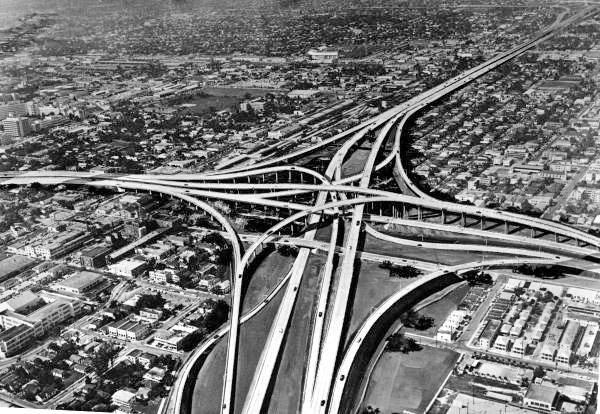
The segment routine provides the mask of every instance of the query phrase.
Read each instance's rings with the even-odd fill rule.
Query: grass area
[[[328,243],[330,241],[332,230],[332,225],[330,224],[318,229],[315,236],[315,240],[319,241],[323,241]]]
[[[238,350],[238,358],[235,411],[240,413],[259,358],[271,325],[283,296],[283,288],[260,313],[241,326]],[[190,414],[216,414],[220,413],[221,398],[227,348],[227,336],[225,336],[215,347],[209,355],[200,370],[194,387]]]
[[[365,237],[365,246],[364,251],[372,253],[425,261],[435,263],[439,263],[447,265],[454,265],[481,260],[483,254],[486,260],[506,258],[508,255],[488,253],[482,254],[482,252],[426,249],[421,247],[403,246],[374,238],[373,236],[367,234]],[[397,233],[387,232],[389,234],[403,237],[406,235]]]
[[[352,153],[348,159],[343,163],[342,168],[342,177],[346,177],[354,175],[362,172],[366,161],[369,155],[370,150],[366,149],[358,149]]]
[[[384,413],[400,413],[406,410],[415,413],[424,413],[429,403],[435,396],[446,377],[458,359],[459,354],[451,350],[424,346],[422,350],[406,354],[400,353],[384,352],[374,368],[363,403],[363,407],[371,406],[379,409]]]
[[[236,97],[226,96],[216,96],[211,95],[207,96],[198,96],[184,102],[187,111],[196,114],[200,114],[208,112],[211,107],[214,107],[218,111],[230,108],[240,102],[240,99]],[[187,105],[195,105],[193,106],[187,107]]]
[[[434,326],[421,332],[411,328],[406,328],[406,332],[413,332],[421,335],[433,337],[438,328],[442,325],[446,318],[462,301],[469,291],[469,286],[466,284],[459,285],[441,299],[419,310],[418,313],[424,316],[432,317],[434,320]]]
[[[303,372],[305,367],[312,324],[312,319],[318,296],[319,282],[319,277],[325,264],[326,255],[320,254],[313,254],[309,258],[299,289],[298,295],[283,351],[278,369],[274,376],[275,380],[267,413],[292,413],[300,411],[300,403],[301,389],[303,385]]]
[[[224,337],[214,348],[207,357],[198,374],[194,388],[191,406],[191,414],[216,414],[220,412],[220,396],[222,392],[223,380],[223,374],[225,367],[225,363],[227,348],[227,337]]]
[[[380,268],[378,263],[363,261],[361,265],[360,273],[358,278],[356,291],[352,305],[352,310],[347,340],[351,338],[353,334],[360,325],[376,306],[395,292],[416,280],[416,278],[412,279],[395,278],[389,277],[389,270]]]
[[[272,289],[289,271],[296,257],[286,257],[275,251],[270,254],[261,262],[249,281],[248,287],[243,300],[242,312],[246,312],[256,306]]]

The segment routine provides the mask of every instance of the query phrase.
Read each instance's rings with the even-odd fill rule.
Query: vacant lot
[[[188,101],[185,101],[186,108],[190,113],[200,114],[208,112],[212,107],[217,111],[228,109],[236,105],[240,102],[239,98],[227,96],[214,96],[210,95],[208,96],[198,96]],[[193,106],[187,106],[189,105],[195,105]]]
[[[380,268],[378,263],[363,261],[361,265],[360,273],[358,277],[356,292],[354,298],[350,322],[350,327],[348,331],[347,341],[350,340],[355,331],[372,311],[387,298],[402,288],[418,279],[416,278],[411,279],[397,278],[389,277],[389,270]]]
[[[406,354],[400,353],[384,352],[376,365],[371,377],[365,397],[363,407],[371,406],[380,409],[382,413],[401,413],[405,410],[418,414],[424,413],[429,403],[435,396],[446,377],[458,359],[459,354],[450,350],[424,346],[421,351]]]

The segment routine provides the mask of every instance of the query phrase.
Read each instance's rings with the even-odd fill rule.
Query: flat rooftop
[[[59,283],[59,286],[81,290],[103,279],[103,276],[97,273],[86,271],[81,271]]]
[[[36,260],[26,256],[15,255],[4,259],[0,261],[0,280],[8,277],[14,273],[20,272],[25,270],[32,266],[36,261]]]

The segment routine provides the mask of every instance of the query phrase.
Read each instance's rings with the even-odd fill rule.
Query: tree
[[[202,329],[198,329],[185,337],[181,344],[183,352],[188,352],[194,349],[202,340],[205,336],[205,331]]]
[[[162,308],[166,302],[162,296],[160,292],[154,295],[150,294],[142,294],[139,298],[136,304],[136,309],[149,308]]]
[[[405,326],[419,330],[426,330],[430,328],[434,325],[434,318],[422,315],[417,312],[411,310],[411,311],[405,313],[401,315],[401,321]]]
[[[92,367],[95,373],[99,375],[105,372],[108,368],[112,366],[114,359],[118,352],[118,348],[114,347],[110,344],[104,343],[98,350],[92,358]]]
[[[412,338],[407,338],[400,333],[396,333],[388,337],[388,341],[386,349],[392,352],[398,352],[407,353],[420,350],[423,348]]]
[[[423,273],[418,269],[409,265],[395,265],[390,262],[383,262],[379,267],[385,268],[389,268],[390,272],[390,277],[405,278],[414,278],[419,276]]]
[[[278,248],[278,252],[282,255],[286,257],[293,256],[297,255],[298,251],[298,248],[294,246],[286,245],[280,245]]]
[[[202,242],[211,244],[215,244],[221,246],[225,246],[227,245],[227,241],[220,233],[216,232],[212,232],[207,234],[203,237]]]
[[[545,374],[545,370],[541,367],[540,366],[536,366],[533,372],[533,377],[536,378],[544,378]]]
[[[487,273],[474,271],[469,272],[465,273],[465,278],[471,286],[478,285],[489,285],[493,284],[493,280],[491,276]]]
[[[229,304],[223,300],[218,300],[212,310],[208,312],[205,316],[204,321],[204,325],[208,332],[212,332],[213,331],[227,321],[229,312]]]

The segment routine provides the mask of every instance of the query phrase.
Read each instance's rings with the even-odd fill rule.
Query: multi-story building
[[[181,350],[184,342],[187,337],[198,330],[198,328],[191,325],[178,324],[165,331],[156,334],[154,344],[160,348],[171,351],[177,351]]]
[[[149,271],[148,276],[149,274],[149,282],[157,284],[176,283],[180,281],[179,275],[179,271],[174,269],[166,268],[167,269]]]
[[[107,246],[97,246],[92,248],[84,250],[81,254],[80,259],[82,266],[86,268],[100,268],[106,266],[107,262],[106,258],[112,249]]]
[[[498,336],[494,342],[493,350],[496,351],[503,352],[507,352],[509,348],[510,344],[510,338],[507,336]]]
[[[516,338],[511,349],[511,353],[519,357],[524,357],[527,351],[528,345],[524,338]]]
[[[155,309],[144,308],[139,311],[139,315],[140,319],[147,321],[151,323],[154,323],[160,320],[160,319],[163,315],[163,312],[159,310]]]
[[[592,350],[596,341],[597,335],[599,329],[597,323],[589,323],[586,327],[584,334],[583,334],[578,348],[576,353],[580,356],[588,356]]]
[[[489,349],[492,344],[496,338],[499,329],[501,324],[498,320],[493,319],[488,321],[480,336],[478,340],[478,346],[483,349]]]
[[[90,234],[84,231],[76,230],[68,230],[54,234],[48,234],[48,237],[41,238],[29,243],[24,243],[14,244],[9,247],[9,251],[19,254],[25,255],[30,257],[51,260],[68,253],[80,247],[91,238]]]
[[[25,325],[17,325],[19,326],[14,326],[0,333],[0,357],[4,358],[12,356],[24,349],[32,342],[34,336],[33,329]]]
[[[559,349],[572,350],[574,346],[578,339],[579,335],[578,336],[580,324],[577,321],[569,320],[566,327],[563,332],[559,345]]]
[[[312,49],[307,52],[307,54],[312,60],[324,63],[331,63],[337,60],[339,56],[339,51],[323,47],[316,49]]]
[[[10,117],[2,120],[2,125],[4,129],[5,134],[15,137],[26,137],[31,131],[30,121],[26,118],[20,117]]]
[[[571,350],[560,348],[557,353],[555,359],[556,362],[565,365],[569,365],[571,361],[571,357],[572,353]]]
[[[35,336],[42,336],[52,328],[63,322],[80,314],[82,309],[82,302],[76,299],[43,291],[39,294],[35,294],[30,291],[27,291],[22,294],[6,302],[2,303],[0,314],[0,325],[6,329],[16,326],[24,325],[31,328]]]
[[[555,356],[557,352],[556,346],[552,344],[546,343],[545,343],[542,348],[541,352],[540,353],[540,359],[551,362],[554,361]]]
[[[121,389],[117,391],[112,395],[111,399],[113,404],[117,405],[121,411],[127,412],[131,412],[133,403],[135,402],[135,396],[136,394],[126,390]]]
[[[107,325],[107,333],[111,336],[124,340],[135,341],[143,339],[149,334],[150,330],[149,324],[129,318],[126,318]]]
[[[109,270],[113,273],[120,276],[130,277],[134,277],[142,275],[146,270],[147,266],[146,262],[142,260],[130,259],[126,259],[119,262],[109,265]]]

